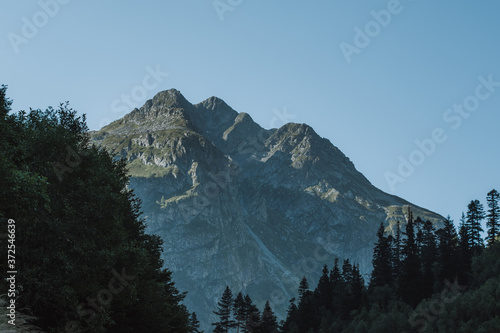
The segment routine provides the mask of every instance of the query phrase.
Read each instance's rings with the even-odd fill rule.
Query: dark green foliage
[[[361,309],[366,303],[366,292],[364,279],[363,279],[359,269],[359,265],[354,265],[353,267],[351,284],[350,307],[351,310],[356,309]]]
[[[244,329],[246,325],[246,323],[248,316],[248,311],[244,297],[241,292],[239,292],[234,300],[233,308],[234,312],[233,312],[236,323],[236,327],[239,329]]]
[[[469,247],[472,251],[475,254],[479,253],[483,248],[484,245],[481,237],[481,233],[483,230],[481,224],[482,219],[485,217],[483,206],[478,200],[472,200],[468,206],[467,216],[466,223],[467,230],[469,243]]]
[[[236,322],[232,319],[233,299],[232,293],[228,285],[222,294],[221,299],[218,303],[217,311],[213,311],[219,318],[219,322],[212,323],[215,327],[215,332],[221,332],[228,333],[231,328],[236,327]]]
[[[313,292],[309,288],[309,284],[306,278],[304,276],[299,285],[298,291],[299,295],[298,310],[298,326],[300,331],[307,331],[308,328],[313,326],[315,321],[315,301],[313,297]]]
[[[458,236],[452,221],[448,215],[448,218],[443,221],[444,225],[441,229],[437,230],[436,233],[438,244],[438,256],[439,270],[437,282],[442,287],[442,282],[446,279],[451,280],[458,276],[459,267],[458,256]]]
[[[330,272],[330,283],[332,287],[332,303],[330,307],[326,309],[329,310],[333,313],[338,315],[342,312],[342,308],[343,290],[344,290],[342,278],[338,263],[338,258],[335,258],[334,262],[334,266]]]
[[[459,229],[458,255],[458,265],[460,268],[458,271],[458,277],[461,282],[466,284],[470,283],[470,277],[471,263],[473,255],[473,252],[470,245],[471,243],[470,239],[470,235],[466,221],[463,211],[462,214]]]
[[[259,332],[257,333],[278,333],[278,328],[277,319],[273,311],[272,310],[268,301],[266,301],[264,309],[262,313],[262,323],[257,331]]]
[[[242,330],[241,332],[244,333],[251,333],[255,331],[260,327],[261,323],[261,321],[260,312],[256,306],[252,301],[249,295],[246,295],[244,299],[245,308],[246,312],[245,325]]]
[[[397,221],[395,235],[392,240],[392,259],[391,257],[392,265],[392,281],[396,281],[401,272],[402,252],[402,238],[401,225],[400,221]]]
[[[395,236],[385,234],[383,225],[378,229],[374,252],[374,268],[368,292],[357,265],[345,258],[341,268],[336,258],[331,272],[325,264],[316,288],[313,293],[305,276],[300,282],[298,290],[298,305],[294,297],[290,301],[286,319],[281,323],[279,331],[283,333],[390,332],[496,332],[500,323],[500,245],[497,241],[481,253],[474,255],[471,240],[470,226],[463,215],[459,236],[449,217],[443,221],[443,227],[437,230],[431,222],[415,218],[409,210],[404,238],[398,234],[399,228],[395,230]],[[260,333],[276,332],[276,320],[267,302],[259,323],[247,332]],[[380,269],[375,266],[386,267],[389,272]],[[220,328],[214,332],[226,332]],[[400,269],[392,270],[400,264]],[[463,258],[464,253],[470,257]],[[375,281],[386,281],[379,284]]]
[[[426,221],[424,225],[422,231],[421,257],[422,269],[422,296],[425,298],[431,296],[434,290],[435,275],[437,267],[438,252],[437,251],[437,243],[435,233],[435,229],[430,221]]]
[[[398,296],[407,304],[414,306],[422,299],[422,287],[421,285],[422,281],[421,262],[419,254],[419,250],[415,239],[414,222],[413,217],[411,212],[409,212],[409,217],[406,226],[403,250],[404,259],[402,263],[401,275],[398,278]]]
[[[295,298],[291,298],[289,302],[290,304],[287,311],[287,315],[286,320],[282,323],[281,327],[281,331],[284,332],[292,332],[296,330],[298,331],[297,322],[299,321],[297,304],[296,306],[295,302]]]
[[[487,213],[487,221],[486,225],[488,229],[488,234],[486,238],[488,246],[491,246],[496,240],[500,232],[500,211],[499,202],[500,194],[494,189],[487,194],[487,202],[489,209]]]
[[[203,331],[200,331],[200,323],[195,312],[193,312],[190,317],[189,320],[189,333],[203,333]]]
[[[372,290],[377,287],[382,287],[386,285],[391,285],[393,281],[393,277],[391,259],[391,245],[390,240],[385,234],[384,227],[382,222],[377,232],[377,236],[378,240],[375,245],[372,263],[373,265],[373,269],[370,282],[370,289]]]
[[[304,298],[309,296],[309,284],[306,277],[304,276],[301,281],[299,285],[298,291],[299,297],[299,303],[302,302]]]
[[[162,242],[158,237],[144,234],[145,223],[140,217],[140,201],[126,188],[128,180],[124,161],[116,161],[106,152],[90,145],[84,116],[80,117],[67,104],[61,104],[58,109],[36,110],[9,115],[10,105],[3,87],[0,91],[0,126],[1,132],[0,173],[0,217],[16,219],[17,243],[18,281],[19,290],[18,307],[28,309],[39,319],[36,324],[47,331],[75,331],[79,328],[94,332],[135,332],[139,331],[160,332],[188,332],[188,312],[180,303],[185,296],[175,288],[170,271],[162,269],[163,263],[161,259]]]
[[[329,271],[327,265],[325,264],[322,271],[322,275],[319,280],[317,288],[314,292],[314,296],[317,300],[319,308],[324,311],[328,310],[332,310],[333,304],[333,283],[330,279],[329,275]]]

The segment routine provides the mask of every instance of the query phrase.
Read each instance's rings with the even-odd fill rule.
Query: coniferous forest
[[[6,86],[0,88],[0,218],[5,221],[15,220],[16,238],[0,238],[2,249],[15,244],[16,264],[16,293],[17,328],[27,331],[62,332],[201,332],[198,318],[182,304],[185,294],[177,289],[169,271],[161,260],[162,242],[159,237],[145,233],[145,221],[141,216],[140,201],[127,186],[129,180],[125,161],[117,160],[106,151],[91,144],[84,116],[80,116],[65,103],[54,109],[10,113],[11,102],[6,96]],[[500,220],[499,193],[492,189],[486,196],[486,207],[478,200],[471,201],[461,219],[458,230],[448,217],[438,228],[408,211],[407,219],[390,228],[381,223],[373,253],[373,270],[369,279],[363,277],[356,263],[343,259],[324,264],[321,277],[315,286],[304,277],[298,286],[297,298],[290,299],[287,317],[279,322],[268,301],[261,310],[253,302],[250,295],[232,292],[229,287],[221,291],[221,297],[214,312],[218,319],[212,324],[213,332],[296,333],[365,332],[496,332],[500,324]],[[8,293],[8,284],[1,284],[0,296]],[[1,315],[6,318],[8,311],[3,303]],[[0,331],[8,328],[2,321]]]
[[[497,332],[500,325],[500,257],[499,227],[500,223],[499,194],[495,189],[487,194],[488,210],[477,200],[471,201],[466,214],[462,216],[458,232],[449,218],[443,221],[442,227],[436,229],[430,221],[424,221],[408,212],[408,218],[404,224],[397,222],[395,230],[386,230],[382,223],[377,233],[377,241],[374,245],[373,268],[369,281],[364,281],[357,266],[346,259],[340,262],[336,259],[331,269],[325,264],[316,287],[312,288],[304,276],[298,287],[298,298],[291,299],[286,319],[278,325],[268,302],[261,314],[248,295],[241,301],[241,292],[235,298],[227,286],[214,313],[220,318],[214,325],[214,332],[305,333],[327,333],[342,332],[357,333],[382,332]],[[483,242],[481,222],[486,219],[486,236]]]

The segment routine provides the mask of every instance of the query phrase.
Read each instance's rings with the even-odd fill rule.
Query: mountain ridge
[[[410,206],[415,214],[438,224],[443,217],[375,188],[355,167],[351,160],[327,139],[320,137],[309,125],[289,123],[275,129],[265,129],[253,121],[249,114],[236,112],[220,98],[211,97],[197,104],[190,104],[178,90],[172,89],[157,94],[142,106],[98,131],[92,133],[92,140],[128,162],[131,179],[130,186],[142,200],[149,232],[159,234],[165,242],[163,258],[166,266],[171,269],[179,289],[190,290],[185,302],[206,322],[210,322],[211,312],[225,285],[249,293],[260,306],[268,298],[279,316],[283,316],[290,298],[295,296],[298,282],[303,275],[316,280],[319,269],[313,270],[310,266],[331,265],[335,257],[348,258],[358,263],[365,274],[370,271],[372,251],[376,230],[382,221],[391,230],[397,220],[405,221],[405,212]]]

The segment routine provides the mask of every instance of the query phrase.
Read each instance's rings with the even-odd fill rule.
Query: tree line
[[[467,213],[462,215],[458,232],[449,216],[437,230],[433,223],[414,216],[409,208],[405,222],[386,227],[382,222],[379,227],[372,260],[373,268],[369,281],[364,281],[358,266],[346,259],[341,263],[336,259],[331,270],[325,264],[316,287],[311,289],[306,278],[302,278],[298,288],[298,298],[292,298],[285,319],[278,325],[274,320],[268,329],[258,310],[254,310],[256,316],[252,326],[240,320],[238,304],[227,286],[215,312],[220,320],[214,324],[214,332],[279,332],[283,333],[374,332],[493,332],[500,322],[500,307],[496,305],[500,295],[500,222],[499,193],[493,189],[486,196],[487,211],[479,200],[472,200],[467,207]],[[477,312],[478,305],[487,313],[472,319],[471,314]],[[486,238],[482,239],[484,218],[486,221]],[[270,313],[269,302],[264,312]],[[482,303],[477,304],[477,297],[481,297]]]
[[[27,318],[32,328],[50,332],[151,332],[200,333],[200,324],[195,313],[190,313],[182,303],[185,294],[177,289],[169,271],[161,260],[162,242],[159,236],[145,234],[145,221],[141,218],[140,201],[128,187],[129,180],[125,161],[116,159],[103,149],[91,144],[84,116],[80,116],[65,103],[54,109],[11,112],[11,101],[6,96],[6,86],[0,87],[0,219],[6,231],[8,218],[16,220],[16,307],[19,318]],[[316,288],[312,290],[304,277],[298,287],[298,299],[291,299],[286,319],[279,324],[268,302],[261,313],[249,296],[238,293],[235,297],[227,287],[215,311],[219,319],[213,326],[216,333],[337,332],[494,332],[500,325],[500,295],[499,194],[494,189],[487,194],[487,211],[477,199],[470,202],[457,230],[449,218],[443,221],[443,227],[436,230],[432,223],[416,218],[409,212],[405,223],[397,223],[392,231],[381,225],[378,231],[373,255],[373,271],[367,284],[360,273],[359,267],[348,260],[334,262],[331,270],[325,265]],[[1,283],[0,296],[7,293],[8,283]],[[1,248],[7,249],[7,238],[0,237]],[[436,304],[445,307],[447,311],[433,311]],[[486,239],[482,238],[484,218],[486,221]],[[7,272],[7,260],[3,260],[0,265]]]
[[[6,85],[0,88],[0,216],[3,230],[7,231],[7,219],[14,219],[16,223],[16,308],[19,318],[30,318],[32,327],[49,332],[195,332],[198,323],[195,314],[190,314],[182,302],[185,295],[176,288],[169,271],[161,260],[162,242],[159,236],[145,234],[145,221],[141,218],[140,201],[127,186],[129,181],[125,162],[114,158],[104,150],[89,143],[89,135],[84,116],[80,116],[65,103],[55,109],[22,111],[10,114],[12,101],[6,97]],[[7,282],[0,285],[0,295],[6,295]],[[7,248],[7,238],[0,238],[2,250]],[[7,272],[6,260],[1,260],[2,270]]]

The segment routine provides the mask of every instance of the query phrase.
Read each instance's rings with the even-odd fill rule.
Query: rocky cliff
[[[142,107],[92,134],[93,141],[128,161],[132,187],[143,202],[143,209],[149,232],[163,237],[165,266],[172,270],[178,289],[189,292],[185,302],[189,309],[196,312],[205,324],[213,322],[211,313],[226,284],[234,291],[248,293],[260,308],[267,299],[280,317],[284,315],[290,298],[295,297],[300,277],[305,276],[315,285],[323,264],[331,265],[335,257],[348,258],[359,264],[362,272],[369,274],[377,227],[383,222],[390,228],[398,220],[403,221],[409,205],[416,215],[440,224],[442,217],[377,189],[356,169],[351,161],[328,140],[319,137],[309,125],[290,123],[278,129],[262,129],[247,113],[238,113],[219,98],[212,97],[198,104],[191,104],[176,89],[159,93]]]

